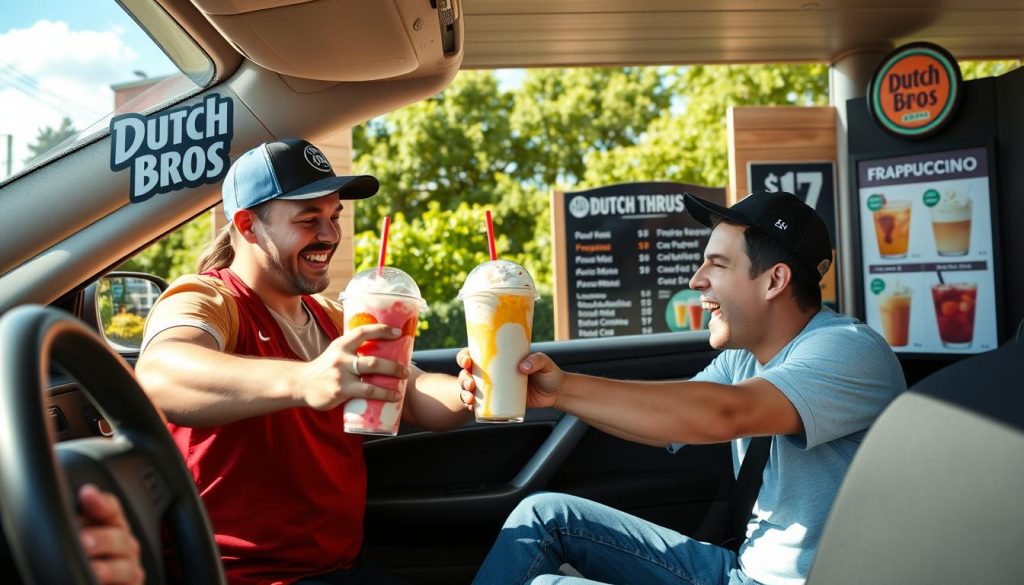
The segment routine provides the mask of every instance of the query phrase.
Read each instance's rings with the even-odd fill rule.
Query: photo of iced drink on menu
[[[380,261],[378,267],[362,271],[353,277],[341,295],[346,331],[363,325],[381,323],[402,330],[398,339],[378,339],[365,342],[357,350],[357,355],[382,357],[409,367],[420,313],[427,308],[416,282],[405,272],[396,268],[383,266],[389,221],[386,217],[382,237]],[[404,400],[406,380],[382,375],[368,374],[360,377],[368,384],[399,391],[403,399],[396,402],[356,398],[350,399],[343,404],[344,430],[350,433],[393,436],[398,432]]]
[[[476,386],[474,413],[477,422],[496,423],[522,422],[525,416],[527,388],[527,376],[519,371],[518,363],[529,354],[532,330],[534,303],[539,297],[533,279],[523,266],[511,261],[496,259],[492,225],[488,211],[487,220],[491,260],[478,265],[469,273],[458,297],[464,304],[469,351],[472,362],[472,373]]]
[[[693,297],[687,301],[687,307],[689,314],[689,322],[691,330],[695,331],[703,329],[704,323],[704,312],[699,298]]]
[[[909,344],[909,330],[910,314],[912,291],[903,285],[897,284],[888,289],[879,299],[879,307],[883,334],[887,342],[894,347],[901,347]]]
[[[973,341],[977,287],[977,283],[937,283],[931,287],[937,324],[941,341],[946,348],[961,349],[970,347]]]
[[[904,200],[884,201],[881,207],[873,212],[873,219],[880,256],[886,259],[906,258],[908,248],[911,212],[911,202]]]
[[[962,256],[968,253],[970,246],[972,203],[971,199],[967,196],[959,194],[955,191],[949,190],[944,193],[939,201],[931,210],[932,225],[938,256]]]
[[[686,299],[676,299],[672,301],[673,313],[675,322],[678,329],[682,329],[687,326],[688,310],[689,305]]]

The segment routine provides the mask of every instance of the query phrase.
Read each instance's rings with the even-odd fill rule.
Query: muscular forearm
[[[416,427],[434,431],[447,430],[460,426],[469,420],[471,414],[459,398],[459,380],[450,374],[426,373],[414,368],[406,394],[406,403],[403,410],[403,419]]]
[[[165,412],[170,422],[184,426],[203,427],[214,426],[303,404],[294,395],[291,387],[297,362],[274,359],[242,357],[191,344],[169,342],[155,344],[147,349],[140,358],[136,368],[137,377],[152,401]]]
[[[626,431],[620,428],[592,420],[581,419],[592,427],[597,429],[603,432],[631,442],[642,444],[655,447],[665,447],[669,444],[663,442],[659,442],[648,437],[637,435]]]
[[[650,445],[664,446],[672,442],[694,444],[723,442],[734,438],[736,434],[734,388],[710,383],[673,381],[669,382],[622,381],[566,373],[555,407],[575,415],[600,429],[625,439]]]

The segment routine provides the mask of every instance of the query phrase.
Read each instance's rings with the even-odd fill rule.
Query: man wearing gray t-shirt
[[[484,584],[670,583],[800,585],[806,580],[827,515],[849,465],[869,425],[906,385],[898,360],[882,337],[861,322],[822,307],[819,282],[832,263],[832,247],[824,224],[814,210],[791,194],[756,192],[728,209],[686,194],[686,208],[695,219],[713,229],[701,266],[689,283],[700,294],[704,309],[711,312],[710,344],[724,350],[704,371],[687,381],[619,381],[563,372],[548,356],[536,352],[520,362],[520,370],[529,375],[528,406],[559,408],[610,434],[639,443],[677,448],[681,445],[735,441],[734,464],[738,469],[750,437],[773,437],[760,491],[739,553],[694,539],[594,502],[562,494],[538,494],[525,499],[510,516],[473,583]],[[463,402],[474,402],[472,377],[462,372]],[[561,564],[570,563],[584,578],[557,575]],[[472,364],[464,350],[458,360],[465,370]]]

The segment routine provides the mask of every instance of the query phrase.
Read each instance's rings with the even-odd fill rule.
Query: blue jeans
[[[736,553],[721,547],[698,541],[617,510],[588,500],[563,494],[541,493],[525,498],[506,521],[495,543],[474,580],[474,585],[578,585],[600,583],[622,585],[686,584],[691,585],[735,585],[755,583],[739,570]],[[562,576],[557,572],[563,563],[568,563],[585,578]]]

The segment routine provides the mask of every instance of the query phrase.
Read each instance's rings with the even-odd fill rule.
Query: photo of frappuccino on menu
[[[897,283],[886,290],[879,299],[879,307],[883,334],[887,342],[894,347],[901,347],[909,344],[909,329],[912,292],[910,288]]]
[[[942,195],[938,203],[930,209],[937,254],[941,256],[963,256],[969,252],[971,231],[972,213],[972,201],[967,195],[961,194],[954,190],[947,190]]]

